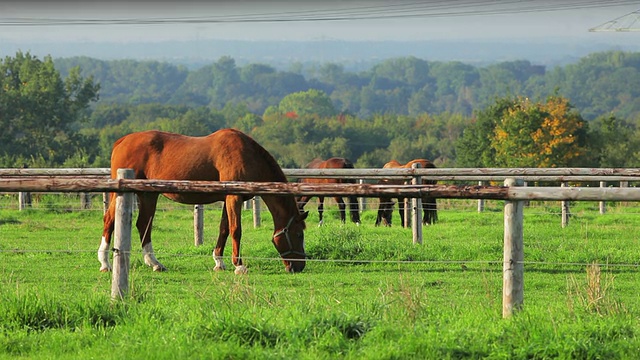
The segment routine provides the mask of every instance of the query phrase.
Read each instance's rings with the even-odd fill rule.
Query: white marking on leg
[[[153,248],[151,243],[147,243],[147,244],[143,246],[143,256],[145,264],[153,268],[153,271],[162,271],[166,270],[166,267],[159,262],[156,258],[154,254]]]
[[[215,264],[214,270],[225,270],[226,268],[222,256],[217,256],[214,254],[213,253],[213,258],[215,262],[216,266]]]
[[[109,261],[109,243],[108,245],[105,238],[103,235],[98,251],[97,256],[98,254],[98,260],[100,261],[101,265],[100,271],[104,272],[109,271],[112,269]]]
[[[248,269],[243,265],[239,265],[238,267],[237,265],[234,271],[235,274],[238,275],[246,274],[248,271]]]

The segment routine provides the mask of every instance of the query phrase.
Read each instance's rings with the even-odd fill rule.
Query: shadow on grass
[[[18,220],[11,218],[7,219],[0,219],[0,226],[3,225],[15,224],[19,224],[22,223]]]

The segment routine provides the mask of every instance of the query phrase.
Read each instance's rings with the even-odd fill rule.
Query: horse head
[[[306,264],[306,255],[304,247],[304,231],[306,227],[305,220],[308,215],[308,211],[297,214],[291,217],[285,227],[274,232],[273,237],[273,243],[283,260],[287,272],[301,272],[304,268]]]

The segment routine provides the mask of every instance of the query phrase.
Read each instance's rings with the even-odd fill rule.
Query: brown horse
[[[307,164],[306,168],[311,169],[354,169],[353,165],[348,159],[337,157],[333,157],[327,160],[323,160],[318,158]],[[356,196],[348,196],[347,201],[349,206],[351,221],[360,225],[360,218],[359,213],[358,200]],[[300,182],[307,183],[355,183],[355,179],[321,178],[308,178],[299,180]],[[333,197],[337,203],[339,208],[341,222],[346,223],[346,207],[342,197]],[[319,196],[318,213],[319,211],[319,225],[323,225],[324,196]],[[301,211],[313,196],[302,196],[297,198],[298,205]]]
[[[375,226],[382,224],[386,226],[391,226],[391,222],[394,203],[393,198],[387,197],[381,197]],[[435,198],[425,197],[422,200],[424,210],[422,224],[434,224],[438,221],[437,214],[437,203]],[[397,161],[393,160],[385,164],[382,168],[412,168],[412,165],[416,163],[422,168],[435,168],[435,166],[431,161],[424,159],[415,159],[403,165]],[[398,197],[398,202],[401,225],[404,226],[404,214],[405,210],[404,205],[404,198]],[[380,184],[391,184],[396,185],[403,184],[405,180],[395,179],[380,180]],[[423,180],[423,184],[431,185],[435,185],[437,181]]]
[[[225,181],[286,182],[286,178],[280,167],[271,155],[248,135],[234,129],[222,129],[207,136],[193,137],[158,131],[146,131],[129,134],[114,142],[111,158],[111,176],[115,177],[119,168],[132,168],[137,179]],[[286,270],[292,272],[302,271],[305,267],[304,236],[305,220],[308,214],[300,212],[293,196],[266,196],[262,197],[273,217],[274,231],[272,242],[283,260]],[[224,270],[223,253],[228,235],[232,237],[232,260],[237,274],[247,272],[240,257],[241,223],[241,211],[243,202],[252,196],[199,193],[164,193],[166,197],[177,202],[187,204],[206,204],[220,201],[224,202],[217,243],[212,255],[216,263],[215,270]],[[145,263],[156,271],[162,271],[167,269],[155,258],[151,242],[151,231],[159,193],[138,192],[139,212],[136,224],[140,237]],[[108,253],[112,233],[114,229],[115,205],[115,194],[111,194],[110,207],[104,217],[104,229],[98,255],[102,272],[111,270]]]

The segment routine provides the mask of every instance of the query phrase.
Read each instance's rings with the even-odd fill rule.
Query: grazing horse
[[[114,143],[111,158],[111,176],[115,179],[118,168],[130,168],[134,170],[136,179],[269,182],[287,182],[285,175],[271,154],[246,134],[232,129],[222,129],[207,136],[193,137],[158,131],[146,131],[127,134]],[[286,270],[290,272],[301,272],[305,267],[304,236],[305,222],[308,212],[300,212],[293,195],[283,196],[266,195],[262,197],[273,217],[274,227],[272,242],[283,260]],[[177,202],[187,204],[206,204],[220,201],[224,202],[217,243],[214,249],[215,270],[224,270],[223,253],[228,235],[232,237],[232,259],[236,274],[246,273],[246,269],[240,257],[241,223],[242,202],[253,197],[246,195],[230,195],[206,193],[164,193],[165,197]],[[139,203],[139,212],[136,224],[141,240],[144,262],[155,271],[167,270],[155,257],[151,241],[152,225],[159,193],[139,192],[137,196]],[[111,271],[109,260],[109,246],[114,226],[116,193],[112,193],[109,208],[104,217],[104,227],[101,244],[98,251],[98,258],[101,264],[101,271]]]
[[[378,226],[382,224],[386,226],[391,226],[391,222],[394,203],[392,197],[381,197],[379,205],[377,217],[375,225]],[[424,212],[422,222],[424,224],[434,224],[438,221],[437,214],[437,204],[435,198],[425,197],[422,200]],[[424,159],[415,159],[403,165],[397,161],[393,160],[385,164],[382,168],[412,168],[412,165],[416,163],[422,168],[435,168],[435,166],[431,161]],[[404,214],[405,210],[404,205],[404,198],[397,197],[401,224],[404,227]],[[404,180],[396,179],[386,179],[379,182],[383,184],[399,185],[404,183]],[[423,184],[431,185],[435,185],[437,181],[423,180]]]
[[[333,157],[324,161],[318,158],[307,164],[306,168],[311,169],[354,169],[353,165],[348,159],[337,157]],[[351,221],[360,225],[360,218],[359,213],[358,200],[356,196],[347,196],[350,213]],[[307,183],[356,183],[355,179],[325,178],[308,178],[299,180],[300,182]],[[338,205],[340,213],[340,218],[342,223],[346,223],[346,207],[342,197],[338,196],[334,198]],[[319,216],[319,225],[323,225],[324,196],[318,196],[319,202],[318,208]],[[298,205],[301,211],[313,196],[302,196],[297,198]]]

